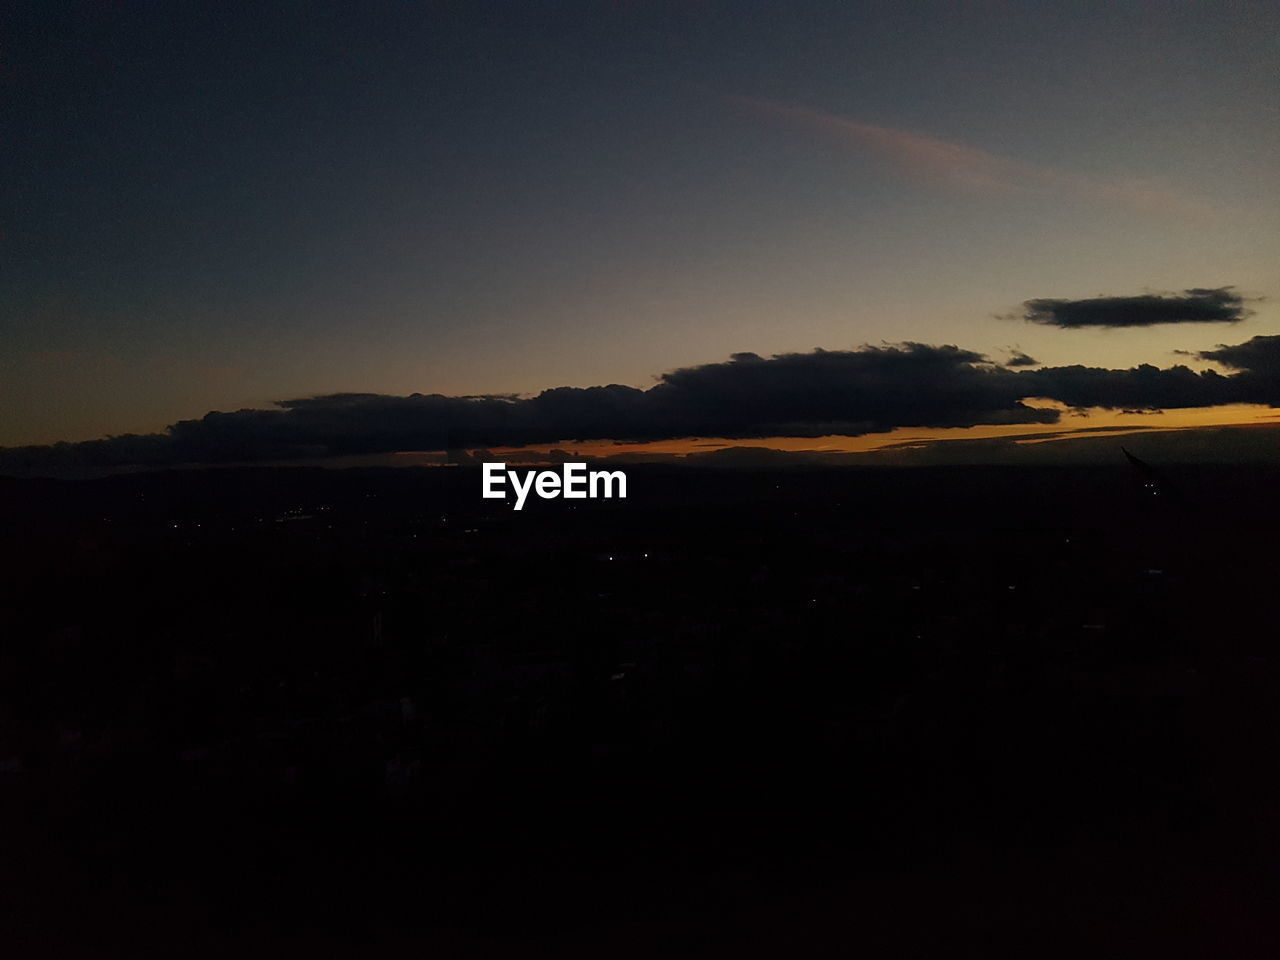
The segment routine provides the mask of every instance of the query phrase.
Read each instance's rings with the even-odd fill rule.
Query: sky
[[[857,358],[839,376],[868,377],[895,356],[857,351],[905,343],[960,348],[966,370],[1001,369],[1000,416],[905,415],[856,406],[816,412],[794,435],[818,438],[823,418],[849,432],[1009,427],[1007,389],[1033,381],[1017,356],[1034,358],[1064,403],[1126,417],[1112,394],[1070,391],[1052,369],[1184,366],[1237,379],[1181,395],[1134,394],[1133,406],[1197,411],[1230,403],[1215,422],[1258,421],[1280,397],[1276,341],[1255,341],[1250,368],[1203,355],[1280,333],[1280,71],[1280,9],[1270,3],[617,2],[607,3],[34,4],[8,18],[0,160],[0,446],[157,433],[215,411],[298,412],[274,403],[344,395],[536,396],[549,388],[658,387],[663,415],[550,419],[542,431],[444,431],[461,442],[648,439],[714,435],[773,436],[795,420],[762,415],[750,424],[702,414],[725,398],[671,375],[703,369],[698,385],[715,380],[743,354],[791,371],[814,349]],[[298,450],[366,451],[379,443],[349,441],[351,421],[289,440]],[[929,356],[911,352],[907,384],[930,378]],[[362,407],[367,438],[386,404]],[[383,447],[433,436],[388,432]],[[608,435],[551,437],[558,427]]]

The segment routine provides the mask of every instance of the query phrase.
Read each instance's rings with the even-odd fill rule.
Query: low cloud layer
[[[1022,318],[1028,322],[1070,329],[1088,327],[1141,327],[1164,324],[1209,323],[1235,323],[1251,315],[1242,296],[1233,292],[1231,287],[1189,289],[1180,294],[1149,294],[1136,296],[1104,297],[1077,300],[1057,299],[1036,299],[1025,301]]]
[[[82,443],[0,449],[0,473],[29,473],[47,470],[317,458],[415,450],[462,450],[595,439],[650,440],[706,436],[744,439],[777,436],[864,435],[905,427],[961,427],[994,424],[1050,424],[1059,421],[1061,411],[1028,405],[1027,398],[1044,397],[1072,406],[1138,410],[1248,403],[1280,405],[1280,336],[1268,336],[1200,354],[1235,371],[1228,374],[1186,367],[1113,369],[1072,366],[1028,369],[1000,366],[981,354],[954,346],[908,343],[851,350],[784,354],[768,358],[740,352],[725,362],[678,369],[645,390],[620,385],[552,388],[533,397],[343,394],[284,400],[273,409],[212,412],[199,419],[176,422],[161,434],[121,436]]]
[[[1280,371],[1280,336],[1257,336],[1242,344],[1232,346],[1220,345],[1213,350],[1200,352],[1198,356],[1202,359],[1217,362],[1234,370],[1247,371]]]

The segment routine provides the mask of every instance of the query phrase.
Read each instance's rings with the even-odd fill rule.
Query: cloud
[[[1210,203],[1157,180],[1137,178],[1093,178],[1054,167],[1027,162],[962,143],[940,139],[917,132],[859,122],[808,107],[749,97],[729,97],[729,101],[757,116],[820,135],[851,150],[869,152],[917,179],[972,191],[1009,193],[1050,192],[1100,204],[1119,206],[1145,213],[1194,219],[1212,219],[1222,214]]]
[[[119,436],[83,443],[0,449],[0,473],[26,473],[111,467],[308,459],[420,450],[450,451],[454,462],[475,459],[464,451],[589,439],[644,440],[698,437],[753,438],[776,436],[811,437],[887,432],[897,427],[961,427],[992,424],[1047,424],[1059,422],[1062,410],[1028,405],[1027,398],[1046,397],[1070,406],[1141,410],[1240,403],[1280,405],[1280,337],[1258,337],[1201,354],[1235,369],[1232,374],[1144,365],[1125,370],[1076,366],[1012,369],[959,346],[912,343],[764,356],[736,352],[728,361],[672,370],[646,390],[621,385],[553,388],[528,398],[505,395],[452,396],[349,393],[284,400],[273,408],[210,413],[199,419],[179,421],[160,434]]]
[[[738,353],[730,362],[683,369],[666,374],[651,392],[655,404],[671,422],[692,426],[691,435],[745,437],[778,435],[819,436],[835,433],[854,435],[886,431],[898,426],[964,426],[999,423],[1040,423],[1056,421],[1056,412],[1025,406],[1016,376],[990,363],[984,355],[951,345],[935,346],[909,342],[894,346],[867,347],[854,351],[825,351],[785,354],[768,359]]]
[[[1204,407],[1235,403],[1247,403],[1280,406],[1280,336],[1257,336],[1243,344],[1219,347],[1199,354],[1203,359],[1215,360],[1239,372],[1225,376],[1212,370],[1197,372],[1183,365],[1160,369],[1147,363],[1125,370],[1071,366],[1046,368],[1018,373],[1024,382],[1040,391],[1027,396],[1045,396],[1074,407],[1104,407],[1112,409],[1143,410],[1184,407]]]
[[[1216,288],[1191,288],[1180,294],[1147,294],[1135,296],[1104,297],[1077,300],[1055,299],[1033,299],[1024,302],[1025,311],[1021,318],[1028,322],[1071,329],[1086,327],[1135,327],[1181,323],[1235,323],[1253,314],[1244,305],[1245,299],[1227,286]]]
[[[1011,357],[1004,365],[1011,368],[1037,366],[1040,362],[1020,350],[1014,349],[1011,353]]]
[[[1245,343],[1233,346],[1219,345],[1216,349],[1197,353],[1201,359],[1215,361],[1233,369],[1265,373],[1269,371],[1274,375],[1280,375],[1280,336],[1256,336]]]
[[[1165,368],[1142,364],[1130,369],[1093,368],[1076,365],[1021,372],[1018,376],[1033,395],[1047,397],[1076,408],[1099,407],[1111,409],[1145,409],[1213,406],[1231,403],[1266,403],[1270,400],[1237,377],[1225,377],[1213,371],[1198,372],[1181,365]],[[1273,394],[1270,399],[1280,399]]]
[[[645,440],[697,436],[749,438],[774,435],[817,436],[835,433],[853,435],[892,430],[896,426],[959,426],[994,423],[1043,423],[1056,421],[1060,413],[1021,404],[1020,389],[1012,373],[988,363],[983,355],[955,347],[910,343],[853,350],[788,354],[767,358],[738,352],[727,362],[680,369],[666,374],[647,390],[621,385],[552,388],[530,398],[491,395],[457,397],[415,394],[408,396],[346,393],[279,401],[275,409],[212,413],[173,424],[162,434],[114,437],[85,443],[0,450],[0,470],[46,465],[69,467],[253,461],[353,455],[402,450],[456,450],[592,439]]]

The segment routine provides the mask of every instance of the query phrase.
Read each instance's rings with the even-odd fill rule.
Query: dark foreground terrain
[[[1257,467],[1168,467],[1158,486],[1118,456],[1116,468],[745,471],[630,467],[625,502],[530,502],[520,514],[480,497],[477,468],[381,470],[233,469],[72,481],[0,480],[4,566],[0,580],[0,875],[6,956],[368,956],[384,950],[442,956],[1277,956],[1280,925],[1279,470]]]

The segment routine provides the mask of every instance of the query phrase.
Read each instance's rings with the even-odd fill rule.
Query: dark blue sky
[[[0,308],[2,443],[38,442],[153,429],[183,417],[329,391],[474,393],[615,382],[643,386],[661,371],[729,356],[907,339],[996,351],[1015,343],[1047,362],[1164,363],[1175,349],[1208,349],[1222,331],[1144,330],[1063,333],[993,319],[1025,300],[1234,284],[1252,295],[1276,292],[1279,13],[1265,3],[554,3],[30,5],[7,24]],[[1260,304],[1250,332],[1276,332],[1278,316]]]

